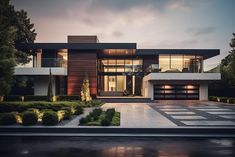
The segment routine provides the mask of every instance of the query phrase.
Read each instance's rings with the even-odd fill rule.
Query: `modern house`
[[[207,73],[203,71],[203,61],[220,54],[220,49],[137,49],[136,43],[99,43],[97,36],[68,36],[68,43],[34,43],[17,45],[18,49],[27,50],[31,50],[34,52],[33,59],[33,67],[17,67],[15,70],[15,76],[29,76],[33,78],[33,95],[46,95],[47,92],[49,69],[51,69],[54,79],[54,92],[58,95],[80,95],[80,92],[83,80],[86,75],[89,77],[91,94],[95,97],[110,96],[141,96],[152,99],[185,99],[208,100],[208,82],[221,79],[220,73]]]

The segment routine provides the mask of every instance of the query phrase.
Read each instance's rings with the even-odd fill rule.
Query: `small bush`
[[[0,125],[12,125],[16,124],[17,120],[16,121],[16,117],[14,113],[3,113],[0,117]]]
[[[112,123],[111,122],[110,118],[106,117],[105,118],[101,120],[101,125],[104,126],[108,126]]]
[[[113,108],[109,109],[107,109],[105,114],[106,114],[107,117],[112,118],[113,117],[115,113],[115,109]]]
[[[26,111],[22,113],[22,124],[25,125],[35,125],[37,123],[38,119],[38,114],[36,112],[32,111]]]
[[[220,102],[228,103],[226,102],[228,102],[228,98],[226,97],[220,97],[219,100],[220,98]]]
[[[103,103],[103,102],[99,100],[92,100],[88,102],[85,104],[85,106],[90,107],[98,107],[104,104]]]
[[[102,111],[101,109],[94,109],[90,114],[91,118],[92,116],[94,120],[98,120],[100,115],[101,115]]]
[[[67,120],[71,119],[71,113],[69,111],[65,110],[63,110],[64,112],[64,118],[62,119]]]
[[[235,104],[235,98],[229,98],[228,101],[230,104]]]
[[[83,114],[84,110],[81,106],[77,106],[75,109],[75,114],[78,115]]]
[[[84,118],[81,118],[79,122],[81,126],[82,125],[83,125],[87,123],[87,121],[88,123],[87,118],[83,117]]]
[[[42,120],[43,125],[48,125],[46,126],[53,125],[57,125],[58,123],[58,116],[56,112],[52,111],[45,111],[43,115]]]
[[[38,117],[40,113],[39,109],[34,108],[30,108],[28,109],[27,110],[27,111],[31,111],[37,114]]]
[[[217,101],[217,97],[215,96],[210,96],[209,99],[211,101]]]

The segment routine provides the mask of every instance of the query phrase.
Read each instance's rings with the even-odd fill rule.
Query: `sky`
[[[232,37],[232,33],[235,32],[235,0],[34,0],[10,0],[17,10],[23,9],[28,12],[28,16],[35,25],[35,29],[38,34],[35,42],[67,42],[67,35],[97,35],[100,42],[132,42],[137,43],[137,48],[157,48],[155,49],[165,48],[169,49],[180,48],[185,49],[190,48],[206,48],[221,49],[220,55],[212,58],[205,61],[205,65],[204,70],[211,69],[220,63],[221,59],[225,57],[230,49],[229,44]]]

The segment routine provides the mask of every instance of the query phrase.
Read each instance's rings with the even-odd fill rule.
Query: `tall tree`
[[[16,50],[14,46],[14,40],[16,35],[16,31],[18,31],[12,26],[10,27],[6,24],[8,19],[7,18],[5,15],[7,12],[9,8],[7,1],[0,1],[0,95],[4,95],[8,93],[10,90],[12,82],[13,84],[13,80],[12,76],[14,72],[14,66],[16,65],[15,60],[15,56]]]
[[[233,38],[231,40],[230,44],[229,44],[232,49],[232,50],[229,51],[229,55],[224,58],[221,62],[221,68],[222,80],[222,84],[226,86],[235,86],[235,33],[233,33]]]
[[[11,5],[10,4],[10,0],[0,0],[0,95],[4,95],[8,93],[10,90],[13,80],[14,67],[18,64],[25,64],[29,62],[30,61],[30,57],[28,56],[32,55],[32,51],[26,51],[18,50],[16,49],[16,45],[20,43],[31,43],[35,41],[36,35],[34,28],[33,30],[34,25],[30,23],[30,19],[27,17],[27,13],[23,10],[19,11],[15,11],[13,6]]]

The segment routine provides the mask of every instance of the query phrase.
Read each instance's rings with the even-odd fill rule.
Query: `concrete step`
[[[148,98],[97,98],[97,100],[101,100],[102,102],[109,103],[153,103],[154,101]]]

